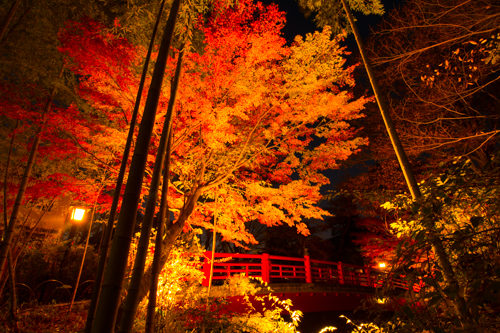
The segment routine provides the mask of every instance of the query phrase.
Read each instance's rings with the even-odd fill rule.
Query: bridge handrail
[[[272,260],[289,261],[302,261],[302,262],[306,259],[302,258],[292,257],[279,256],[273,255],[269,255],[269,259]]]
[[[387,278],[386,274],[362,265],[348,264],[341,262],[333,262],[311,259],[308,255],[302,258],[270,255],[266,253],[260,254],[217,253],[213,254],[215,259],[227,258],[232,258],[228,261],[214,263],[212,280],[217,280],[226,279],[234,274],[245,273],[250,276],[260,278],[265,282],[270,283],[274,280],[293,279],[298,279],[305,280],[306,283],[324,282],[374,287],[380,287]],[[212,255],[211,251],[205,252],[205,260],[203,264],[203,270],[205,277],[202,284],[207,286],[210,274],[210,262]],[[408,284],[402,279],[391,277],[389,283],[398,287],[408,288]],[[240,259],[257,259],[259,262],[251,261],[233,261]],[[286,261],[289,263],[277,263],[272,261]],[[333,267],[319,267],[316,265],[327,265]],[[296,262],[300,265],[295,265],[289,262]]]

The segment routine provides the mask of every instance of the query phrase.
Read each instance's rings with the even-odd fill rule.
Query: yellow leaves
[[[385,202],[385,203],[380,206],[380,207],[385,209],[389,211],[394,209],[397,207],[391,202]]]
[[[330,41],[331,31],[329,27],[325,27],[323,31],[312,34],[307,34],[305,41],[300,36],[296,37],[295,42],[291,49],[292,54],[288,60],[284,62],[283,67],[288,75],[285,80],[291,85],[299,82],[301,83],[291,89],[295,93],[303,93],[323,87],[326,88],[334,82],[345,84],[352,84],[352,81],[348,78],[347,73],[342,67],[346,61],[342,57],[342,50],[338,44],[339,36]]]
[[[409,222],[399,219],[395,222],[390,224],[391,229],[391,233],[395,234],[397,238],[408,237],[416,230],[422,230],[424,229],[415,222],[416,221],[411,221]]]

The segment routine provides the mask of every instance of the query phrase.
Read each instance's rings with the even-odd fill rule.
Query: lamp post
[[[77,226],[83,223],[84,219],[86,218],[85,214],[88,209],[82,206],[70,206],[68,212],[66,216],[65,225],[70,224],[71,226],[68,234],[67,239],[73,242],[70,244],[74,244],[78,237]],[[63,237],[62,233],[60,237]]]
[[[88,246],[89,238],[90,236],[93,219],[94,212],[95,208],[95,203],[91,210],[92,211],[89,224],[89,229],[87,235],[83,256],[75,286],[73,292],[72,297],[68,311],[68,316],[71,312],[72,308],[75,298],[82,271],[85,258]],[[85,214],[87,210],[86,208],[78,207],[73,207],[71,214],[71,221],[82,221]]]

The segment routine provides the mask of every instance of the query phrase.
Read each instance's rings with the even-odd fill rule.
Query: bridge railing
[[[388,282],[388,278],[384,273],[370,269],[370,267],[357,265],[348,264],[341,262],[333,262],[317,260],[312,260],[308,255],[301,258],[293,257],[277,256],[266,254],[255,255],[253,254],[237,254],[215,253],[213,273],[212,280],[224,280],[236,274],[244,274],[250,277],[257,277],[268,283],[290,282],[309,283],[327,283],[343,285],[349,285],[373,287],[379,287]],[[205,276],[203,282],[204,286],[209,284],[211,252],[207,251],[205,254],[205,260],[203,264],[203,269]],[[403,279],[391,278],[389,282],[395,287],[408,289],[408,286]]]
[[[379,287],[388,283],[397,288],[408,289],[408,284],[403,278],[389,277],[384,273],[365,266],[334,262],[314,260],[307,256],[301,258],[269,255],[264,253],[259,255],[249,254],[239,254],[215,253],[215,259],[212,280],[224,280],[236,274],[244,274],[250,277],[257,277],[268,283],[290,282],[309,283],[325,283],[373,287]],[[210,273],[210,265],[211,251],[206,251],[203,266],[205,277],[203,284],[208,285]],[[413,291],[419,292],[421,285],[413,284]]]

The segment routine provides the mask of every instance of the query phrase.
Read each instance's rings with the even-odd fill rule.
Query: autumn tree
[[[109,194],[114,188],[112,180],[116,174],[116,165],[121,157],[122,140],[116,135],[127,121],[127,114],[115,107],[100,113],[86,103],[76,93],[82,77],[75,77],[63,68],[70,65],[64,62],[62,55],[58,50],[58,33],[66,20],[74,20],[85,16],[97,18],[112,23],[118,14],[141,18],[141,24],[147,24],[149,10],[154,5],[138,2],[125,13],[122,5],[115,3],[60,1],[49,4],[22,3],[2,28],[6,28],[1,43],[2,50],[1,73],[2,133],[1,152],[4,157],[10,156],[10,167],[7,174],[5,164],[1,165],[6,181],[6,213],[15,222],[17,214],[11,214],[16,193],[24,192],[23,187],[18,191],[30,146],[37,156],[27,165],[33,165],[33,171],[26,174],[26,194],[19,197],[17,206],[26,206],[27,202],[36,209],[45,206],[55,198],[72,193],[73,200],[80,202],[94,202],[97,188],[103,189],[103,194],[99,196],[98,208],[103,209],[110,204]],[[31,143],[38,128],[40,145],[38,149]],[[8,153],[8,142],[15,137],[13,153]],[[10,247],[11,243],[6,241],[2,248]],[[8,230],[15,232],[16,222]],[[124,28],[131,30],[131,25],[127,24]],[[8,4],[3,3],[1,9],[6,8]],[[2,249],[2,261],[5,254]]]
[[[270,226],[284,223],[297,226],[300,232],[306,232],[301,218],[320,218],[322,210],[313,205],[319,199],[318,186],[329,182],[319,171],[336,165],[336,160],[345,158],[364,140],[351,137],[354,133],[344,121],[356,117],[365,100],[348,103],[349,95],[339,89],[352,82],[348,72],[340,69],[344,62],[340,57],[337,40],[329,41],[329,31],[309,36],[305,41],[298,39],[293,47],[286,48],[278,33],[283,21],[275,7],[264,8],[260,5],[246,4],[221,13],[214,13],[204,31],[207,43],[203,54],[187,55],[185,79],[179,90],[179,110],[176,118],[172,162],[173,179],[169,206],[178,209],[177,220],[170,227],[171,236],[178,234],[189,217],[190,224],[197,224],[212,229],[209,218],[213,214],[215,194],[219,196],[218,223],[223,238],[240,243],[254,242],[253,236],[245,231],[244,222],[255,220]],[[314,149],[308,147],[315,134],[326,141]],[[296,181],[290,177],[296,171],[302,179]]]
[[[339,37],[332,39],[329,30],[307,36],[305,40],[298,38],[292,47],[287,47],[278,33],[284,23],[283,16],[275,7],[243,2],[227,10],[217,3],[205,26],[199,26],[205,37],[205,47],[202,53],[189,52],[186,56],[184,79],[180,82],[177,112],[173,125],[174,132],[171,174],[172,181],[169,185],[169,209],[175,213],[175,220],[167,226],[167,235],[164,240],[165,260],[174,241],[183,229],[196,224],[211,229],[210,218],[214,211],[215,194],[219,196],[218,230],[224,238],[241,244],[254,242],[252,235],[246,231],[245,223],[255,220],[270,226],[282,224],[295,225],[300,232],[307,234],[302,218],[321,218],[323,211],[314,204],[320,199],[318,188],[329,180],[319,172],[337,166],[337,161],[346,158],[366,141],[355,137],[356,132],[346,121],[359,117],[366,99],[353,100],[347,88],[354,85],[351,75],[352,68],[344,68],[343,51],[338,45]],[[160,97],[159,119],[165,110],[161,101],[168,97],[168,88]],[[313,148],[308,145],[317,137],[322,143]],[[168,61],[167,74],[172,73],[174,61]],[[155,126],[155,133],[161,130],[161,126]],[[143,297],[146,289],[140,291]]]

